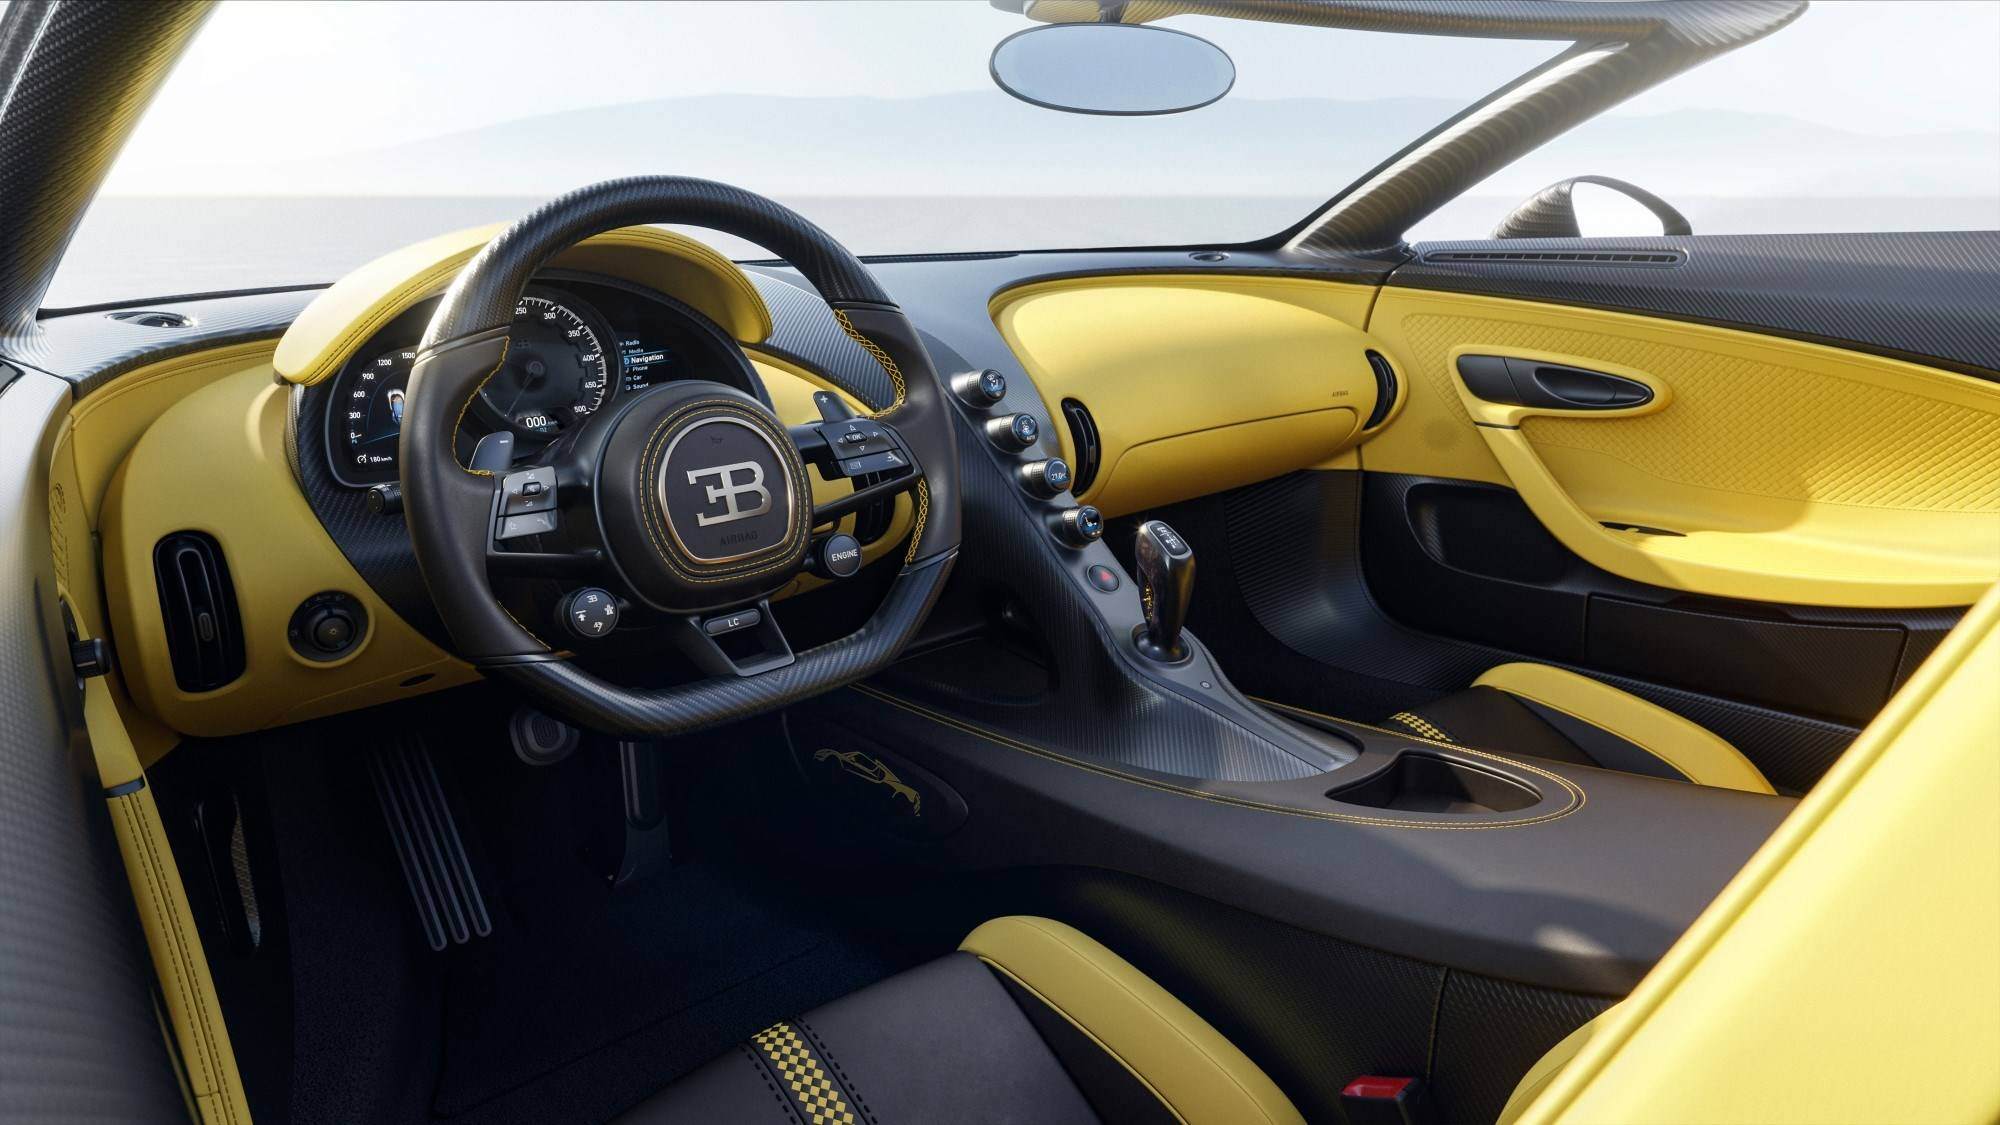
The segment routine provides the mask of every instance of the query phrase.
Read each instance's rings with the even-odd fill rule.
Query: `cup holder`
[[[1542,797],[1531,787],[1496,770],[1421,751],[1404,751],[1384,768],[1365,779],[1329,791],[1326,796],[1338,802],[1383,810],[1456,815],[1501,814],[1533,807]]]

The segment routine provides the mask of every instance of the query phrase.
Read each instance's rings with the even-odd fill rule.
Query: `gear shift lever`
[[[1133,635],[1139,652],[1151,659],[1165,663],[1182,663],[1190,656],[1181,638],[1194,583],[1195,562],[1191,546],[1162,520],[1148,520],[1138,527],[1135,551],[1135,564],[1145,622]]]

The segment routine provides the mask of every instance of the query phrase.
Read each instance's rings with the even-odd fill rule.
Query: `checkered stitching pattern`
[[[754,1036],[753,1041],[769,1060],[791,1092],[806,1117],[815,1125],[855,1125],[856,1118],[822,1064],[796,1030],[786,1022],[779,1022]]]
[[[1456,742],[1453,738],[1441,728],[1418,715],[1405,711],[1391,717],[1388,722],[1404,726],[1424,737],[1443,742]]]

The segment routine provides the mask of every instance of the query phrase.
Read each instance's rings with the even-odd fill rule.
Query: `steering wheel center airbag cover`
[[[597,471],[598,517],[615,562],[635,591],[662,610],[696,612],[749,599],[781,587],[802,565],[811,537],[810,487],[806,467],[779,421],[756,399],[718,383],[672,384],[641,394],[620,412],[605,443]]]

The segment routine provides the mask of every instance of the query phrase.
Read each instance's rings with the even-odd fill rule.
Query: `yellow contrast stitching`
[[[889,376],[894,390],[894,399],[889,406],[872,413],[870,417],[880,417],[892,412],[904,404],[907,391],[904,377],[899,367],[887,352],[853,326],[846,311],[834,308],[834,316],[844,332],[873,357]]]
[[[490,470],[476,469],[465,466],[458,458],[456,450],[456,438],[472,401],[477,398],[491,379],[502,367],[511,344],[511,335],[503,337],[500,354],[494,366],[475,386],[465,399],[455,420],[452,431],[447,440],[451,447],[453,460],[463,470],[472,475],[491,478],[494,474]]]
[[[907,396],[907,388],[904,376],[899,367],[887,352],[853,326],[845,310],[833,309],[836,319],[843,331],[874,358],[890,378],[894,391],[894,399],[888,407],[870,413],[870,417],[879,418],[891,413],[904,404]],[[922,541],[929,504],[928,484],[920,480],[916,490],[916,508],[909,548],[905,556],[906,565],[915,560]]]
[[[1282,815],[1393,828],[1454,831],[1492,830],[1528,826],[1558,819],[1583,807],[1587,799],[1582,789],[1560,775],[1496,755],[1455,745],[1444,748],[1493,760],[1549,779],[1570,795],[1572,802],[1564,808],[1530,818],[1496,823],[1462,824],[1420,823],[1402,819],[1372,818],[1332,812],[1320,812],[1214,793],[1142,777],[1072,758],[991,732],[893,696],[864,684],[855,684],[853,691],[982,739],[1049,761],[1139,786],[1219,804]],[[1413,737],[1401,732],[1370,728],[1401,737]],[[1305,715],[1314,713],[1286,707]]]
[[[854,1125],[855,1119],[839,1089],[827,1075],[819,1060],[793,1027],[782,1020],[754,1036],[753,1040],[778,1071],[804,1113],[814,1125]]]
[[[650,492],[641,484],[640,509],[648,537],[656,551],[677,575],[693,583],[712,584],[737,581],[785,567],[796,545],[789,546],[798,535],[800,519],[807,520],[805,531],[810,535],[810,480],[803,479],[795,464],[787,463],[786,470],[792,484],[794,495],[785,538],[774,550],[785,547],[774,561],[759,564],[755,560],[731,565],[732,569],[717,572],[718,577],[702,577],[683,566],[670,550],[671,536],[662,539],[662,528],[656,526]],[[651,479],[655,452],[675,422],[700,409],[716,406],[721,412],[755,423],[764,421],[760,416],[725,399],[707,399],[688,404],[676,410],[659,424],[642,451],[642,469],[645,478]],[[806,502],[802,506],[797,499],[802,492]],[[662,522],[668,518],[663,510],[659,515]]]

